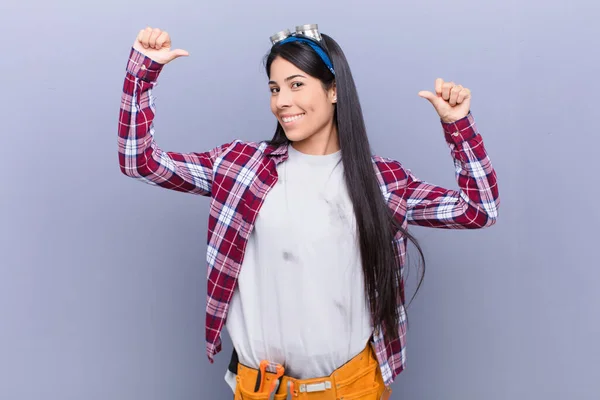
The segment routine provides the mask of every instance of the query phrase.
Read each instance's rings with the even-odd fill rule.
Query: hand
[[[171,40],[168,33],[157,28],[148,27],[140,31],[133,45],[133,48],[155,61],[161,64],[166,64],[175,59],[182,56],[186,56],[190,55],[187,51],[180,49],[171,50]]]
[[[443,122],[448,123],[454,122],[468,115],[470,109],[471,95],[471,90],[460,85],[457,85],[453,82],[445,82],[439,77],[435,82],[435,88],[436,94],[426,91],[419,91],[419,96],[429,100],[432,104]]]

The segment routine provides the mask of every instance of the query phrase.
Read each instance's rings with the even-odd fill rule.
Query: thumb
[[[175,49],[169,53],[169,57],[171,60],[175,59],[179,57],[185,56],[189,56],[189,52],[185,51],[187,50],[179,49]]]
[[[418,94],[419,96],[428,100],[433,104],[434,104],[438,97],[437,95],[429,91],[420,91]]]

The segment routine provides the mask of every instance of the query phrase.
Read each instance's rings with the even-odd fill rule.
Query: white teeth
[[[300,114],[292,117],[286,117],[282,118],[283,122],[287,122],[286,123],[294,121],[299,119],[304,116],[304,114]]]

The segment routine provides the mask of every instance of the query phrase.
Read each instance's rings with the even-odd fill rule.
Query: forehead
[[[303,71],[290,62],[286,60],[281,57],[277,57],[272,63],[270,67],[270,79],[276,81],[282,81],[286,78],[290,76],[299,74],[306,76],[308,75]]]

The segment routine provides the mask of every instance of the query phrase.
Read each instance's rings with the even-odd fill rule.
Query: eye
[[[297,88],[304,85],[302,82],[296,82],[292,83],[292,88]]]
[[[276,87],[272,87],[269,89],[272,94],[274,94],[278,92],[279,90],[280,89]]]

